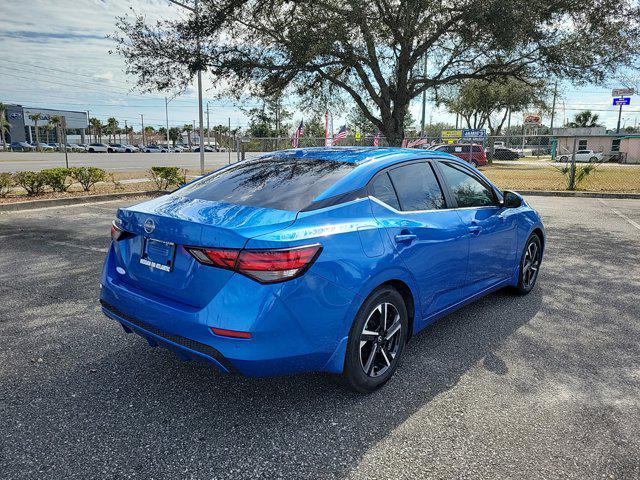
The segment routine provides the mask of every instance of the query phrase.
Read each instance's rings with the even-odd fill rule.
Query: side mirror
[[[503,192],[503,197],[502,206],[505,208],[517,208],[521,206],[522,202],[521,197],[517,194],[513,192],[509,191]]]

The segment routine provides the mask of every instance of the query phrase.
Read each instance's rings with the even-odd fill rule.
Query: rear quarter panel
[[[381,225],[372,217],[370,199],[365,198],[320,210],[300,213],[297,220],[290,226],[280,231],[254,238],[247,243],[247,248],[278,248],[317,243],[322,244],[323,250],[313,265],[305,275],[319,276],[336,289],[348,291],[351,298],[350,304],[335,327],[339,337],[347,337],[353,321],[365,298],[380,285],[391,280],[399,280],[407,284],[411,290],[415,292],[415,282],[391,244]],[[416,311],[420,311],[418,303],[418,296],[414,295]],[[325,308],[332,307],[326,303]]]

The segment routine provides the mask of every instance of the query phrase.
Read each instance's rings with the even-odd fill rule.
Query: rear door
[[[418,161],[392,167],[378,173],[369,184],[369,195],[376,201],[372,202],[374,215],[382,224],[407,268],[412,274],[418,286],[423,319],[444,309],[460,300],[466,272],[469,240],[467,230],[455,210],[449,210],[445,197],[430,161]]]
[[[516,231],[517,209],[507,209],[500,206],[493,188],[472,170],[456,162],[449,162],[443,160],[436,163],[453,203],[453,207],[466,228],[469,241],[469,258],[465,283],[466,289],[465,296],[469,296],[491,287],[512,275],[515,267]]]

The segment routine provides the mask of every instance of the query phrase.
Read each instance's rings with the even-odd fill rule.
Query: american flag
[[[373,146],[377,147],[379,146],[381,133],[379,129],[375,137],[374,138],[373,142]]]
[[[415,140],[408,142],[407,147],[408,148],[413,148],[424,145],[429,144],[429,142],[428,138],[421,136],[421,137]]]
[[[299,145],[299,141],[300,137],[304,135],[304,125],[302,119],[299,125],[294,134],[292,141],[292,147],[297,149]]]
[[[345,139],[348,133],[346,124],[345,126],[344,124],[339,130],[337,134],[333,137],[333,141],[332,143],[334,146],[337,142],[337,141]]]

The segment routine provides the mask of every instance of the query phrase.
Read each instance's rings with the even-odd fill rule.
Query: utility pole
[[[144,121],[143,114],[140,114],[142,127],[141,126],[142,144],[144,146],[146,146],[145,135],[144,125]]]
[[[207,119],[207,145],[210,146],[210,126],[209,119],[210,121],[209,112],[209,103],[207,100],[207,113],[206,111]]]
[[[230,165],[231,161],[231,120],[229,116],[228,121],[228,136],[229,140],[228,145],[228,162]]]
[[[127,125],[127,121],[125,118],[125,138],[128,145],[130,142],[129,134]]]
[[[167,149],[171,148],[170,147],[169,129],[168,112],[168,105],[169,101],[167,97],[165,95],[165,113],[166,127],[166,131]]]
[[[69,167],[68,154],[67,149],[67,145],[66,124],[66,117],[62,115],[61,120],[62,128],[61,143],[62,143],[65,156],[65,163],[67,170]]]
[[[91,131],[90,116],[90,112],[91,111],[87,110],[87,117],[88,129],[89,139],[89,143],[92,143],[91,138]]]
[[[422,93],[422,101],[421,124],[421,136],[424,135],[425,127],[426,105],[426,89]],[[424,54],[423,69],[423,78],[427,78],[427,53]]]
[[[557,88],[558,84],[557,79],[555,82],[553,95],[552,106],[551,118],[550,125],[551,134],[553,134],[554,121],[555,115],[556,104],[557,92]]]

